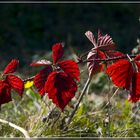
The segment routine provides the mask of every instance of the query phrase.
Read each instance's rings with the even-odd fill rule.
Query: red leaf
[[[6,77],[6,81],[12,89],[13,89],[17,92],[18,92],[20,96],[22,96],[24,89],[24,82],[18,77],[13,75],[9,75],[7,76]]]
[[[134,102],[138,102],[136,101],[140,100],[140,73],[135,73],[133,74],[132,85],[132,89],[129,90],[131,90],[130,95],[129,101]]]
[[[44,89],[45,83],[47,80],[48,75],[52,72],[52,67],[50,66],[48,66],[43,69],[35,76],[34,81],[35,86],[38,90],[38,91],[42,97],[43,95],[44,97],[45,92]]]
[[[110,36],[107,34],[103,36],[100,30],[98,32],[98,41],[97,39],[98,44],[96,45],[98,45],[98,49],[103,50],[101,51],[106,51],[112,49],[114,49],[115,45],[115,44]]]
[[[79,81],[80,81],[80,77],[79,79],[80,75],[80,71],[77,63],[71,60],[63,60],[65,61],[58,62],[58,66],[67,74],[71,77]]]
[[[133,59],[136,61],[140,61],[140,54],[136,55],[137,56]]]
[[[19,63],[19,61],[15,59],[13,59],[7,66],[4,71],[4,74],[13,73],[15,72]]]
[[[98,29],[98,42],[100,42],[100,39],[103,37],[103,35],[100,29]],[[99,44],[99,43],[98,43]]]
[[[11,93],[11,89],[7,83],[1,80],[0,81],[0,105],[6,103],[10,102],[11,100],[12,102]]]
[[[63,72],[58,73],[56,72],[52,72],[48,77],[47,81],[45,85],[45,90],[48,94],[49,98],[52,99],[53,103],[54,103],[59,107],[60,107],[62,111],[63,111],[65,107],[71,100],[75,95],[75,93],[77,90],[77,86],[74,80],[65,73]]]
[[[53,60],[54,64],[63,56],[64,50],[64,49],[61,43],[58,43],[54,44],[52,48],[53,54]]]
[[[53,64],[49,61],[45,60],[41,60],[31,63],[30,67],[31,66],[45,66]]]
[[[119,57],[124,56],[126,55],[121,52],[113,50],[110,50],[105,52],[107,56],[111,58],[115,57]]]
[[[89,72],[89,76],[91,76],[100,72],[103,68],[104,67],[103,64],[99,63],[101,62],[94,61],[94,59],[105,59],[106,58],[105,54],[101,51],[92,49],[89,53],[87,57],[87,60],[93,59],[93,61],[87,63],[88,70]]]
[[[133,74],[134,73],[132,65],[128,60],[120,60],[112,64],[107,68],[106,73],[111,77],[113,82],[116,86],[120,88],[121,87],[122,87],[129,90],[130,88],[130,86]]]
[[[115,44],[112,39],[108,34],[104,35],[103,36],[100,30],[98,30],[98,38],[96,43],[96,40],[92,32],[91,31],[87,31],[85,34],[90,41],[91,41],[95,48],[93,49],[97,48],[95,49],[98,49],[102,51],[107,51],[111,49],[114,49],[115,45]]]
[[[87,31],[85,34],[86,36],[91,42],[94,46],[95,47],[97,47],[96,40],[92,32],[91,31]]]
[[[139,73],[140,71],[140,61],[139,63],[140,59],[140,54],[136,55],[136,57],[134,59],[136,65]]]
[[[136,62],[138,61],[135,62],[137,66],[138,72],[140,72],[140,62]]]

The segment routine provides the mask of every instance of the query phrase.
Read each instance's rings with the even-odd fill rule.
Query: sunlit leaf
[[[52,99],[53,103],[54,103],[59,107],[60,107],[62,111],[65,107],[71,100],[75,95],[75,93],[77,90],[77,86],[74,80],[69,76],[63,72],[58,73],[56,72],[52,72],[48,77],[47,81],[45,85],[45,90],[48,94],[49,98]]]
[[[19,61],[15,59],[13,59],[6,67],[4,70],[4,74],[10,73],[14,73],[16,70],[19,63]]]

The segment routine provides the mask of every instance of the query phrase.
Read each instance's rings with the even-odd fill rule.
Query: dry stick
[[[112,97],[110,97],[110,93],[111,92],[113,92],[111,91],[110,90],[111,90],[110,79],[109,81],[109,90],[110,92],[109,92],[108,93],[107,98],[108,96],[108,101],[104,108],[107,106],[108,106],[108,135],[110,138],[110,132],[111,118],[111,109],[110,111],[111,100],[115,95],[118,91],[119,89],[118,87],[116,91],[115,89],[114,95],[113,93]],[[109,79],[109,77],[107,78]]]
[[[108,96],[108,135],[110,138],[110,128],[111,118],[110,114],[111,116],[110,107],[111,104],[110,99],[110,94],[109,93],[111,92],[109,92],[107,98]],[[109,90],[110,88],[110,80],[109,82]]]
[[[108,135],[110,138],[110,128],[111,118],[110,113],[111,115],[110,111],[110,107],[111,103],[110,98],[111,100],[110,93],[111,88],[110,81],[109,77],[108,76],[109,86],[109,91],[107,95],[108,102],[107,107],[108,105],[107,111],[108,109],[108,126],[107,124],[108,130]],[[107,64],[105,60],[105,65],[107,68]],[[109,59],[109,58],[108,57],[108,59]]]
[[[60,113],[51,126],[53,129],[54,126],[61,116],[61,113]]]
[[[6,124],[7,124],[12,127],[20,131],[25,137],[26,138],[30,138],[30,137],[27,131],[21,127],[18,126],[8,121],[1,119],[0,118],[0,122]]]
[[[108,100],[107,104],[103,107],[103,109],[107,107],[106,106],[110,105],[108,106],[110,107],[111,101],[111,100],[116,94],[119,90],[119,89],[118,87],[110,98],[108,93]],[[111,119],[110,114],[110,108],[109,107],[108,112],[109,117],[108,115],[109,119],[109,123],[108,128],[109,136],[110,138],[110,123]]]
[[[68,120],[65,128],[64,129],[64,130],[68,128],[67,127],[70,123],[79,106],[80,102],[82,101],[83,97],[85,94],[91,80],[91,78],[88,78],[88,79],[83,89],[77,102],[74,109],[71,114]]]
[[[110,100],[110,102],[115,95],[116,95],[119,90],[119,88],[117,88],[111,97]],[[104,105],[103,109],[106,108],[107,105],[108,107],[109,103],[108,101],[105,106]]]
[[[103,108],[99,111],[94,112],[86,115],[82,115],[81,118],[89,115],[95,115],[95,114],[103,112],[103,111],[106,107],[107,105],[108,107],[109,103],[108,101]],[[116,95],[119,90],[119,88],[117,88],[111,97],[110,100],[110,102],[115,95]]]

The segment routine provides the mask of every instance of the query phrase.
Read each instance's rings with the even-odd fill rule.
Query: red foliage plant
[[[140,64],[139,59],[137,59],[139,55],[137,55],[132,61],[126,60],[120,60],[114,63],[107,68],[106,73],[111,77],[113,82],[117,87],[122,88],[123,88],[130,91],[130,94],[129,101],[135,102],[139,100],[140,98],[140,70],[139,72],[140,68]]]
[[[22,79],[20,77],[16,76],[13,74],[16,70],[19,63],[19,61],[15,59],[13,59],[7,66],[4,70],[5,71],[1,74],[0,87],[0,105],[8,102],[12,100],[11,95],[11,91],[12,89],[19,93],[20,96],[22,96],[24,88],[24,83]]]
[[[87,65],[89,73],[89,77],[87,81],[90,81],[93,75],[94,75],[105,69],[105,65],[107,67],[105,73],[111,78],[113,82],[118,88],[122,88],[129,91],[129,101],[134,102],[140,100],[140,55],[132,56],[126,55],[120,52],[115,50],[116,46],[111,37],[107,34],[104,36],[100,30],[98,32],[97,40],[91,31],[87,31],[85,34],[90,41],[94,47],[89,51],[83,55],[80,56],[77,63],[75,61],[71,60],[61,60],[63,56],[64,52],[64,48],[61,43],[57,43],[53,45],[52,50],[52,54],[53,62],[46,60],[40,60],[32,63],[31,66],[42,66],[44,67],[40,72],[35,75],[34,80],[34,84],[42,98],[46,94],[48,95],[49,99],[51,99],[53,103],[57,106],[63,111],[65,107],[72,99],[74,97],[77,90],[77,84],[80,80],[80,71],[78,65],[78,63],[82,63],[87,62]],[[0,76],[1,76],[0,85],[0,105],[8,102],[12,100],[11,95],[11,90],[13,89],[19,93],[22,96],[24,88],[24,83],[22,79],[17,76],[13,74],[16,70],[19,63],[19,60],[13,59],[8,65]],[[84,90],[86,90],[89,83],[85,84],[87,87],[84,87],[82,93],[79,97],[79,102],[80,102],[84,94]],[[88,57],[84,61],[84,56]],[[78,103],[77,106],[80,104]],[[74,107],[77,108],[79,107]]]
[[[115,45],[111,37],[108,35],[107,34],[103,36],[101,32],[99,30],[98,33],[98,37],[97,42],[92,32],[88,31],[85,34],[90,41],[91,41],[94,46],[94,48],[92,48],[87,57],[87,61],[88,60],[92,59],[93,60],[87,63],[89,72],[89,76],[91,76],[103,70],[103,65],[101,62],[103,61],[96,61],[96,59],[104,59],[105,61],[106,62],[110,59],[114,60],[111,65],[108,66],[110,63],[105,63],[108,65],[106,72],[111,78],[113,82],[118,88],[122,88],[128,90],[129,90],[129,101],[135,102],[139,100],[140,100],[140,64],[139,59],[140,61],[140,55],[138,55],[133,59],[130,58],[128,54],[128,56],[118,51],[113,50],[115,46]],[[121,60],[116,61],[118,62],[113,62],[117,60],[116,57],[124,58]]]
[[[124,54],[118,51],[113,50],[115,47],[116,46],[112,39],[108,34],[104,35],[102,34],[100,30],[98,30],[98,35],[97,42],[95,38],[95,37],[91,31],[87,31],[85,34],[87,37],[91,42],[94,46],[94,48],[92,48],[89,52],[87,56],[87,60],[93,59],[93,61],[88,62],[87,64],[89,72],[89,76],[91,76],[98,73],[99,72],[103,70],[104,66],[103,64],[96,61],[94,60],[96,59],[106,59],[111,57],[115,57],[124,55]]]
[[[56,43],[52,48],[53,63],[52,63],[49,61],[43,60],[37,61],[32,63],[31,66],[44,66],[44,68],[35,76],[34,81],[35,86],[42,97],[43,95],[44,97],[45,93],[48,93],[48,97],[62,110],[65,108],[65,107],[71,100],[75,95],[75,93],[77,90],[77,85],[75,80],[79,81],[80,79],[80,71],[77,63],[72,60],[66,60],[58,61],[62,58],[64,51],[64,49],[61,43]]]

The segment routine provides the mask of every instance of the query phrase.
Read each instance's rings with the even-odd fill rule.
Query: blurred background
[[[45,55],[48,52],[50,52],[52,45],[57,42],[64,42],[66,50],[70,47],[78,54],[88,50],[92,47],[91,43],[87,39],[84,34],[88,30],[90,30],[96,34],[99,27],[104,33],[109,33],[118,47],[117,49],[125,53],[131,53],[132,48],[134,48],[137,44],[136,40],[139,38],[140,34],[139,30],[140,28],[139,18],[140,14],[140,4],[77,4],[59,4],[61,3],[53,4],[26,4],[0,4],[0,63],[1,61],[0,68],[2,68],[13,58],[18,58],[20,61],[20,68],[24,68],[28,66],[34,59],[38,59]]]

